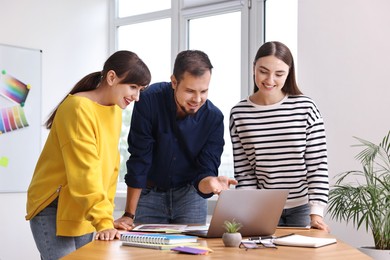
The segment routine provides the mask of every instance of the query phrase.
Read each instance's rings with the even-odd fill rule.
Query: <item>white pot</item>
[[[226,247],[238,247],[240,244],[242,240],[242,236],[240,232],[239,234],[238,232],[236,233],[224,233],[222,237],[223,242]]]
[[[386,260],[390,259],[390,250],[385,250],[375,249],[375,247],[360,247],[359,250],[372,258],[376,260]]]

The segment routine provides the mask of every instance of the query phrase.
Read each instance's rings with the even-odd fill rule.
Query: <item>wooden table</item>
[[[181,254],[168,250],[163,250],[147,249],[134,247],[122,246],[120,240],[110,241],[94,241],[61,259],[64,260],[104,260],[113,259],[117,260],[140,259],[196,259],[221,259],[225,260],[236,259],[289,259],[310,260],[314,259],[327,260],[337,259],[348,260],[358,260],[371,259],[370,257],[362,253],[357,249],[339,240],[334,244],[319,248],[309,248],[280,246],[276,249],[246,249],[223,247],[222,239],[218,238],[212,239],[199,239],[200,245],[210,247],[213,251],[207,255],[199,256]],[[282,229],[278,229],[275,233],[276,236],[292,233],[316,237],[332,237],[331,235],[323,231],[312,229],[308,230]]]

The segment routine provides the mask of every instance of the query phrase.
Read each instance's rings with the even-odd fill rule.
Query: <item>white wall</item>
[[[12,1],[0,0],[0,43],[17,46],[42,50],[42,122],[50,112],[81,77],[91,72],[100,70],[108,54],[108,4],[109,0],[71,0],[61,1],[39,0],[18,0]],[[0,217],[0,226],[2,233],[0,237],[0,260],[40,259],[32,237],[28,222],[24,220],[25,213],[26,193],[0,193],[1,212]],[[42,143],[46,140],[47,131],[42,131]]]
[[[378,143],[390,129],[390,120],[389,116],[390,106],[389,64],[390,56],[390,31],[388,27],[390,20],[388,13],[390,9],[390,0],[299,0],[298,29],[298,43],[299,83],[304,92],[313,98],[319,107],[325,120],[327,134],[329,161],[329,170],[331,176],[347,170],[360,169],[359,164],[353,159],[359,150],[350,146],[358,142],[351,136],[360,137]],[[364,230],[356,232],[352,226],[328,220],[331,226],[332,233],[341,239],[355,246],[373,245],[371,234],[367,234]]]

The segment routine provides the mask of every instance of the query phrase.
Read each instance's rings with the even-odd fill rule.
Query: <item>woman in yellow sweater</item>
[[[126,108],[132,101],[138,101],[140,91],[150,83],[151,77],[149,69],[145,64],[136,54],[129,51],[118,51],[110,56],[105,63],[102,71],[89,74],[79,81],[52,113],[45,125],[50,131],[44,147],[36,166],[27,194],[27,211],[26,220],[30,220],[31,229],[38,249],[41,255],[41,259],[57,259],[73,251],[91,241],[96,231],[95,239],[106,240],[112,240],[119,237],[118,231],[114,227],[113,211],[120,157],[118,147],[122,121],[122,109]]]

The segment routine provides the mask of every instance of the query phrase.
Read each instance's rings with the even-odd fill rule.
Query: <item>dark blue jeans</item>
[[[310,208],[308,204],[288,209],[284,209],[280,218],[278,226],[302,227],[309,226],[310,224]]]
[[[57,205],[57,201],[55,201],[44,209],[40,213],[30,220],[30,225],[35,242],[38,249],[40,253],[42,260],[56,260],[72,252],[86,244],[92,241],[93,237],[93,233],[88,234],[81,236],[74,237],[56,236],[56,223]]]
[[[136,223],[141,223],[148,224],[152,223],[161,224],[167,224],[171,223],[176,224],[200,224],[204,225],[206,223],[207,211],[207,200],[201,197],[193,186],[189,184],[182,187],[169,189],[164,191],[154,188],[146,188],[142,190],[136,212]]]

